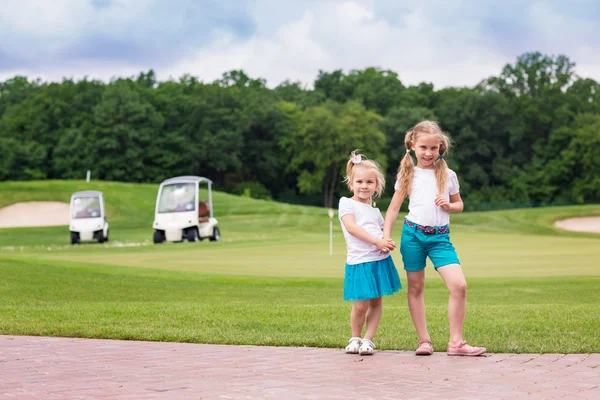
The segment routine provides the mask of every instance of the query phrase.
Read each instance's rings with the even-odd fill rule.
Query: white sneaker
[[[360,355],[372,355],[376,346],[375,345],[371,340],[366,339],[362,339],[360,347],[358,351]]]
[[[361,347],[361,343],[362,339],[359,337],[353,337],[349,340],[349,344],[346,346],[345,351],[348,354],[358,354],[359,352],[359,348]]]

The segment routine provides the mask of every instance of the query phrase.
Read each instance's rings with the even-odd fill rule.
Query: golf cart
[[[213,218],[212,195],[212,181],[207,178],[194,176],[181,176],[165,180],[160,185],[157,197],[153,227],[155,230],[153,238],[154,243],[162,243],[166,241],[186,241],[194,242],[208,238],[212,241],[220,241],[220,233],[217,220]],[[199,193],[201,183],[207,183],[207,194],[208,200],[200,200]]]
[[[83,191],[72,194],[70,204],[70,225],[69,223],[71,244],[75,244],[84,241],[97,240],[100,244],[109,240],[109,225],[106,219],[103,196],[102,192],[94,191]]]

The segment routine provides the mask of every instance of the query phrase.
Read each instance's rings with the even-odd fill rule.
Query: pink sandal
[[[482,347],[475,347],[468,345],[466,341],[462,340],[457,346],[453,346],[448,342],[447,353],[448,356],[478,356],[482,355],[486,352],[486,348]]]
[[[432,355],[433,353],[433,347],[432,343],[430,339],[423,339],[418,342],[418,346],[414,354],[423,356]]]

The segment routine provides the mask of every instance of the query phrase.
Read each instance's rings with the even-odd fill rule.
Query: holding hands
[[[375,243],[378,249],[383,252],[386,253],[395,249],[396,245],[394,241],[391,239],[387,239],[383,238],[381,239],[377,239],[376,243]]]

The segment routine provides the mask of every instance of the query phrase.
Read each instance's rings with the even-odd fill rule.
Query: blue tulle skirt
[[[385,295],[391,295],[402,288],[397,270],[394,264],[392,257],[388,256],[387,258],[376,261],[350,265],[346,264],[345,269],[344,292],[344,300],[349,301],[366,300],[376,298]]]

